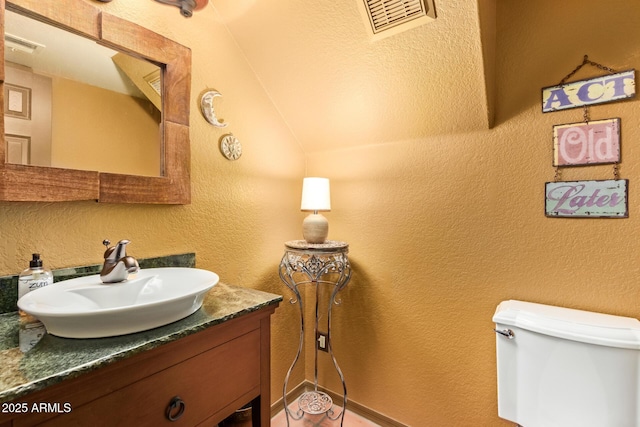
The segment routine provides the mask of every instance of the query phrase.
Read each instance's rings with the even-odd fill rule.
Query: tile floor
[[[333,421],[326,416],[326,414],[320,415],[312,415],[306,414],[303,418],[297,421],[290,419],[289,427],[327,427],[340,426],[340,420]],[[348,410],[347,410],[344,418],[343,427],[380,427],[379,425],[367,420],[356,414]],[[285,416],[284,409],[271,419],[271,427],[287,427],[286,415]],[[288,406],[293,409],[295,402]],[[338,411],[341,407],[335,407],[334,410]]]

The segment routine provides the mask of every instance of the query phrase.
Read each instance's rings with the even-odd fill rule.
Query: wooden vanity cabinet
[[[211,327],[186,337],[113,363],[107,366],[62,382],[14,401],[30,409],[24,414],[0,414],[0,427],[35,426],[214,426],[248,402],[252,402],[253,426],[266,426],[270,425],[270,316],[277,306],[273,305]],[[41,404],[43,412],[33,411]]]

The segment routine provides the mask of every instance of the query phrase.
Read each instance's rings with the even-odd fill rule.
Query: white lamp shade
[[[303,185],[301,207],[301,211],[331,211],[330,193],[330,184],[328,178],[312,177],[308,177],[303,179]]]

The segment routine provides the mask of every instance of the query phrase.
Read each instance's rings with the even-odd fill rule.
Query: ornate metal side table
[[[290,417],[296,421],[302,419],[305,414],[317,415],[324,414],[332,420],[339,420],[342,426],[347,402],[347,392],[344,377],[333,353],[331,337],[331,318],[333,305],[338,305],[342,302],[336,298],[338,293],[348,284],[351,276],[351,269],[348,259],[348,243],[339,241],[327,241],[321,244],[312,244],[302,240],[285,242],[285,252],[280,264],[279,271],[280,278],[295,296],[290,299],[290,304],[299,304],[300,314],[300,340],[296,356],[286,375],[283,390],[283,399],[288,427]],[[315,288],[315,312],[314,335],[318,339],[320,313],[319,302],[321,296],[320,285],[328,285],[331,289],[331,295],[327,304],[326,347],[343,387],[343,400],[342,409],[337,414],[333,407],[333,402],[330,396],[318,389],[318,341],[314,346],[314,390],[303,393],[298,399],[298,410],[289,409],[287,398],[287,389],[290,376],[299,359],[305,339],[303,299],[298,288],[305,284],[312,284]]]

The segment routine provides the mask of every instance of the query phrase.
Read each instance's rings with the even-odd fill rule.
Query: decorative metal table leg
[[[340,305],[341,301],[337,299],[337,295],[348,283],[350,279],[351,273],[350,265],[347,261],[340,269],[340,275],[337,281],[331,296],[328,307],[328,330],[327,335],[328,347],[328,351],[331,357],[334,366],[340,378],[343,389],[343,400],[342,409],[339,414],[334,415],[332,410],[328,412],[328,417],[333,420],[340,419],[340,425],[342,426],[346,409],[347,401],[347,391],[345,379],[334,355],[333,350],[331,336],[331,329],[332,309],[333,305]]]
[[[290,411],[287,399],[287,390],[288,384],[291,374],[299,359],[304,345],[304,317],[303,302],[297,286],[292,276],[293,272],[288,267],[286,262],[287,254],[285,254],[281,263],[279,272],[281,280],[294,292],[296,298],[291,298],[289,302],[293,304],[299,303],[300,317],[300,334],[299,343],[296,355],[286,375],[283,388],[283,401],[287,425],[289,427],[289,416],[295,420],[299,420],[304,416],[304,412],[299,409],[295,414]]]

